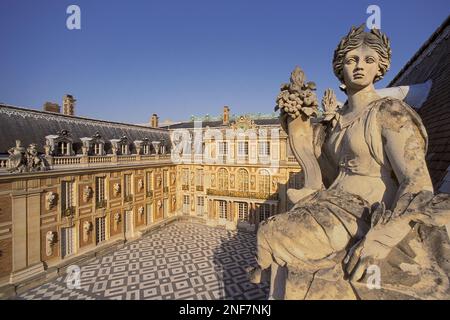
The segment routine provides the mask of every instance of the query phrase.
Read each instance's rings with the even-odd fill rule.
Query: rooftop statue
[[[288,190],[289,199],[295,204],[291,211],[271,217],[260,225],[257,235],[257,260],[259,267],[250,271],[251,281],[256,282],[271,279],[271,299],[449,299],[450,251],[449,235],[445,227],[450,223],[450,196],[442,194],[435,195],[425,160],[427,145],[427,133],[418,114],[403,101],[392,97],[380,97],[374,89],[374,83],[382,78],[390,67],[391,51],[389,39],[377,29],[365,33],[363,25],[352,29],[340,42],[334,53],[333,70],[349,99],[340,107],[332,90],[327,90],[322,100],[323,114],[319,115],[314,82],[305,82],[304,72],[298,66],[293,72],[289,83],[282,86],[277,102],[282,126],[288,134],[291,147],[305,174],[305,184],[302,190]]]
[[[23,147],[20,140],[16,140],[16,146],[11,148],[8,150],[9,156],[9,160],[8,171],[12,173],[19,173],[28,172],[43,171],[47,170],[49,166],[46,160],[43,156],[38,154],[37,148],[36,144],[30,144],[28,148]]]

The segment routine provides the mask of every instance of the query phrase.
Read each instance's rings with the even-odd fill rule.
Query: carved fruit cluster
[[[289,115],[293,120],[303,114],[309,117],[318,115],[318,103],[316,93],[315,95],[316,86],[314,82],[304,83],[305,77],[304,72],[297,66],[291,74],[290,83],[281,85],[281,91],[277,97],[275,111],[280,109],[282,114],[285,113]]]

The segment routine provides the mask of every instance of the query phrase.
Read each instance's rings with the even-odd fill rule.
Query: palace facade
[[[171,155],[174,145],[170,139],[181,131],[193,136],[197,133],[196,125],[199,119],[160,128],[157,115],[152,115],[149,125],[137,125],[103,121],[75,116],[75,98],[65,95],[62,108],[56,103],[45,103],[43,111],[0,104],[0,272],[0,294],[19,288],[34,280],[64,273],[68,266],[130,240],[136,239],[152,229],[176,219],[191,217],[208,224],[251,231],[256,229],[259,222],[274,214],[285,211],[289,205],[286,195],[287,187],[301,188],[301,169],[288,149],[287,138],[274,115],[232,116],[226,106],[223,115],[214,119],[206,117],[199,130],[205,135],[210,128],[224,136],[207,137],[200,143],[201,149],[188,156],[186,151],[181,153],[181,160],[174,161]],[[250,132],[256,132],[256,139],[248,136]]]

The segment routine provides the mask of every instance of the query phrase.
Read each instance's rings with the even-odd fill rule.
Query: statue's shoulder
[[[423,140],[425,151],[426,153],[428,142],[428,138],[426,130],[419,115],[418,115],[416,111],[403,101],[392,97],[383,97],[373,102],[369,107],[365,125],[365,139],[373,156],[379,163],[383,163],[383,145],[384,145],[382,136],[385,129],[397,131],[398,132],[406,126],[411,126],[416,128],[419,133],[419,135]]]
[[[406,125],[409,124],[416,126],[422,131],[426,132],[421,119],[415,110],[402,100],[391,97],[383,97],[373,102],[370,108],[368,118],[369,122],[375,121],[381,128],[394,130],[398,131]]]

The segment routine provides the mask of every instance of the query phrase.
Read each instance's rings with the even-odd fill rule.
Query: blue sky
[[[351,26],[364,23],[368,16],[365,9],[372,3],[381,7],[381,28],[391,38],[393,54],[391,70],[376,87],[384,87],[450,13],[449,0],[343,1],[306,1],[186,0],[182,1],[98,0],[0,0],[0,102],[39,109],[46,100],[60,103],[65,93],[73,94],[77,100],[77,115],[122,122],[137,123],[147,122],[152,113],[157,113],[162,120],[169,118],[175,120],[188,119],[191,115],[220,114],[223,105],[229,105],[233,113],[272,112],[280,84],[288,80],[291,71],[297,64],[304,69],[308,79],[317,82],[319,97],[328,86],[338,91],[339,83],[332,73],[331,62],[333,51],[342,36],[346,34]],[[81,7],[81,30],[67,30],[66,25],[66,9],[72,3]],[[341,101],[346,98],[339,92]]]

